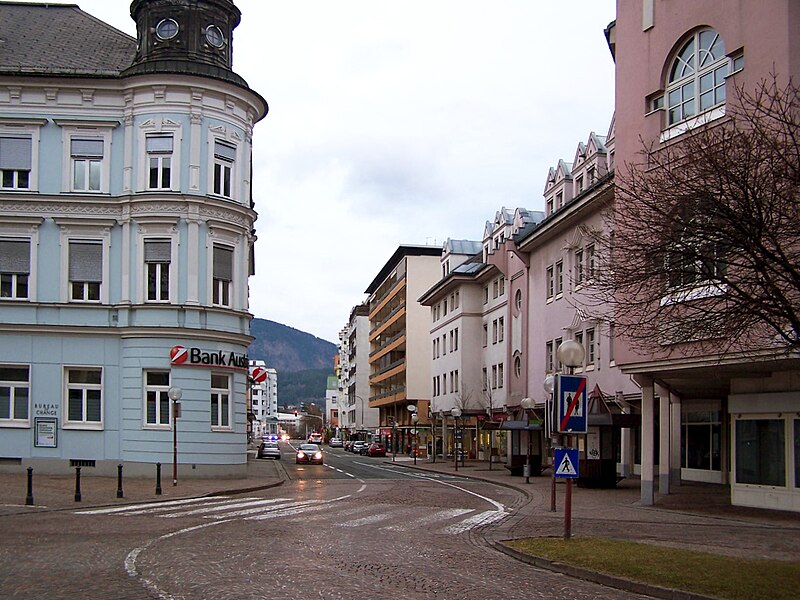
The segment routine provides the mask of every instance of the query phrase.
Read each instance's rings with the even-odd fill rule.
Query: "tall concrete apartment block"
[[[417,302],[418,298],[440,278],[441,247],[410,245],[400,245],[366,289],[369,296],[369,345],[370,385],[369,407],[380,409],[380,423],[383,438],[392,435],[392,443],[402,450],[410,449],[413,429],[412,412],[407,410],[409,405],[416,406],[420,425],[426,425],[431,394],[430,373],[430,310]],[[427,440],[417,440],[424,447]]]
[[[231,0],[134,0],[129,7],[138,32],[135,39],[70,5],[0,2],[0,228],[0,431],[0,464],[5,468],[35,467],[38,472],[65,472],[74,466],[90,467],[90,473],[109,474],[123,463],[126,474],[153,474],[155,462],[172,463],[173,431],[177,420],[179,476],[241,476],[246,466],[246,394],[249,344],[248,277],[253,274],[254,208],[251,191],[251,144],[254,125],[267,114],[267,104],[232,68],[232,37],[241,15]]]
[[[339,380],[340,424],[342,435],[352,438],[366,439],[369,434],[375,434],[380,424],[380,411],[376,408],[370,408],[369,403],[370,388],[369,383],[370,370],[369,355],[370,351],[369,336],[369,307],[365,302],[353,307],[347,324],[340,332],[339,354],[340,358]]]

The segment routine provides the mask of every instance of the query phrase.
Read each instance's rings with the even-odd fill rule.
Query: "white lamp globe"
[[[557,351],[557,355],[560,362],[570,367],[577,367],[582,365],[585,357],[585,349],[581,344],[574,340],[567,340],[560,345]]]

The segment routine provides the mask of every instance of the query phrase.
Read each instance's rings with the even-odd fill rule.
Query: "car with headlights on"
[[[263,439],[259,446],[257,453],[257,458],[271,458],[281,460],[281,451],[278,443],[279,442],[267,439]]]
[[[315,444],[305,443],[306,444],[301,444],[297,450],[296,457],[296,464],[323,464],[323,453],[319,445]]]

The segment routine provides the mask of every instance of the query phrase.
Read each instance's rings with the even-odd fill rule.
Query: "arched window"
[[[668,115],[668,125],[673,125],[725,103],[725,79],[729,71],[729,60],[725,53],[725,45],[720,35],[712,29],[704,29],[698,31],[683,45],[673,61],[669,71],[666,91]]]

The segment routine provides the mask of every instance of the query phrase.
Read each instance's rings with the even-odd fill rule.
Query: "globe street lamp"
[[[416,411],[416,406],[415,409],[411,415],[411,419],[414,426],[413,432],[414,440],[414,449],[413,447],[414,455],[414,465],[418,464],[417,463],[418,443],[418,437],[417,424],[419,419],[419,415]]]
[[[551,441],[551,459],[553,472],[551,486],[551,504],[550,511],[556,512],[556,481],[555,474],[556,468],[554,456],[554,452],[557,438],[553,430],[552,424],[554,419],[554,412],[553,396],[555,384],[555,379],[553,375],[548,375],[543,382],[544,391],[548,394],[548,399],[546,417],[546,423],[547,433]]]
[[[585,349],[581,344],[574,340],[567,340],[560,345],[557,351],[558,360],[569,368],[571,374],[574,368],[582,365],[585,357]],[[571,509],[572,487],[572,478],[567,478],[566,484],[564,516],[565,529],[564,532],[564,540],[571,538]],[[555,400],[560,403],[560,398]],[[554,464],[554,474],[556,468]]]
[[[528,445],[527,464],[524,469],[525,473],[526,484],[530,483],[529,479],[530,477],[532,465],[531,459],[532,445],[532,432],[529,428],[527,431],[528,441]],[[533,400],[529,397],[526,397],[521,400],[520,405],[525,411],[527,417],[527,411],[533,408],[534,404]]]
[[[455,463],[455,471],[458,471],[458,447],[459,445],[457,441],[458,439],[458,419],[462,413],[461,408],[455,407],[451,410],[451,414],[454,419],[454,440],[453,444]]]
[[[168,396],[172,402],[173,430],[173,486],[177,486],[177,420],[180,415],[181,408],[180,401],[182,397],[182,388],[175,386],[169,388],[168,392]]]

